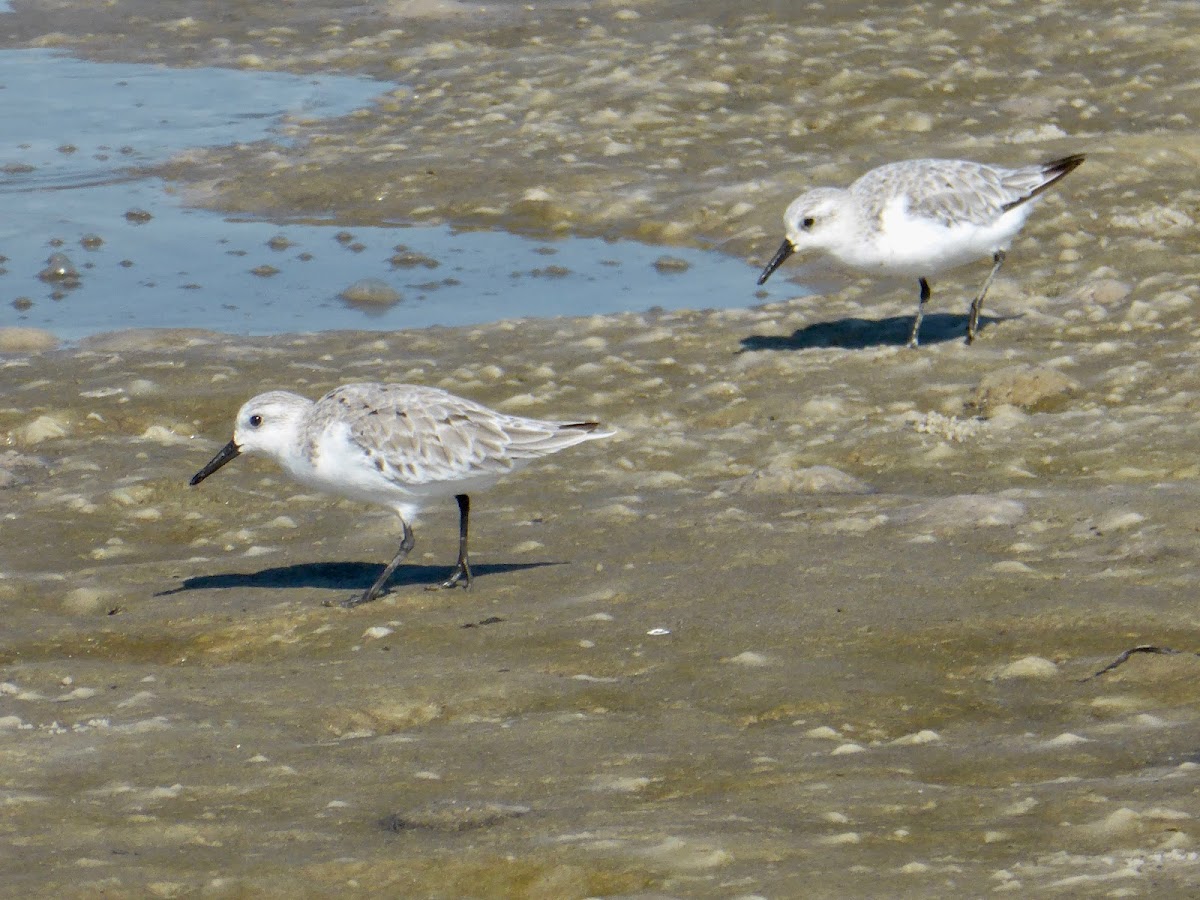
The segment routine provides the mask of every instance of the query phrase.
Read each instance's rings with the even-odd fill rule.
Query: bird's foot
[[[437,585],[431,585],[426,590],[437,590],[454,588],[461,580],[465,590],[471,590],[472,575],[469,567],[466,562],[460,560],[457,566],[446,580]]]
[[[339,601],[328,600],[324,601],[322,605],[326,607],[339,607],[347,609],[351,609],[363,604],[371,602],[376,599],[378,595],[369,591],[361,595],[355,595]]]

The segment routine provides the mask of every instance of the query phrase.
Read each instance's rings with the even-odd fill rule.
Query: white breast
[[[998,250],[1006,249],[1024,223],[1030,207],[1026,204],[1004,213],[989,226],[963,222],[947,225],[939,221],[910,215],[904,197],[896,197],[885,206],[879,219],[879,228],[862,240],[842,247],[836,255],[842,262],[855,268],[918,276],[931,276],[983,258],[990,258]]]

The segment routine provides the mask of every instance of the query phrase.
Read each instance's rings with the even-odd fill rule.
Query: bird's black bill
[[[790,256],[794,253],[794,248],[790,241],[785,239],[775,254],[765,267],[762,273],[757,280],[757,285],[763,285],[774,271]]]
[[[214,456],[212,460],[193,476],[189,482],[189,486],[195,486],[240,454],[240,449],[232,439]]]

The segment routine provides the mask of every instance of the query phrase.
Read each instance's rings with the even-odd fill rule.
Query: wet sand
[[[759,261],[775,249],[783,203],[812,180],[843,183],[880,160],[935,152],[1017,163],[1083,150],[1092,156],[1037,209],[990,296],[980,341],[964,347],[965,310],[987,263],[936,282],[919,352],[905,349],[914,285],[840,279],[827,296],[749,310],[630,314],[377,334],[338,332],[251,340],[202,332],[125,332],[54,350],[40,335],[0,334],[0,494],[3,504],[0,726],[5,884],[26,896],[151,896],[726,897],[978,896],[1007,892],[1078,896],[1186,895],[1200,875],[1196,657],[1135,657],[1114,673],[1080,681],[1139,642],[1196,649],[1197,335],[1194,261],[1196,10],[1183,4],[1076,20],[1065,3],[939,17],[924,5],[876,4],[862,24],[819,10],[724,18],[704,4],[596,5],[455,18],[352,18],[336,7],[258,9],[262,22],[203,21],[168,3],[63,19],[38,18],[16,3],[19,45],[51,43],[101,57],[383,72],[412,84],[413,95],[335,125],[315,123],[298,147],[208,151],[171,168],[183,190],[218,207],[372,222],[394,217],[719,243]],[[194,490],[185,482],[228,437],[234,411],[253,393],[278,386],[311,394],[354,380],[420,381],[523,415],[600,417],[620,435],[567,451],[473,499],[474,591],[426,591],[454,562],[456,509],[432,507],[417,526],[414,558],[381,601],[350,611],[322,607],[369,585],[399,538],[389,515],[306,493],[266,464],[241,459]]]

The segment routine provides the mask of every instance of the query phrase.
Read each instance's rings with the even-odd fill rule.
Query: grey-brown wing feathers
[[[986,225],[995,221],[1003,212],[1003,205],[1017,196],[1010,187],[1006,185],[999,169],[964,161],[945,161],[938,165],[926,167],[908,188],[909,210],[911,214],[933,219],[949,226],[960,224]]]
[[[948,226],[960,224],[990,225],[1006,212],[1036,197],[1083,162],[1085,158],[1082,153],[1039,165],[1008,169],[962,160],[914,160],[883,166],[868,173],[851,187],[861,198],[874,197],[880,214],[883,205],[891,196],[904,195],[910,215],[931,219]]]
[[[406,482],[430,482],[502,474],[511,471],[518,462],[545,455],[602,434],[596,434],[597,423],[555,423],[510,416],[440,390],[418,385],[345,385],[322,398],[314,411],[335,417],[349,428],[349,438],[369,456],[380,471]]]

